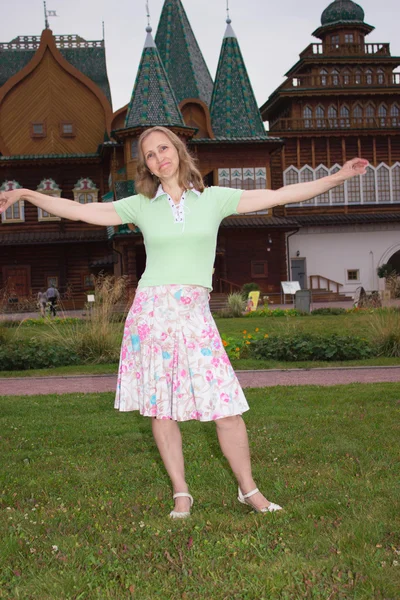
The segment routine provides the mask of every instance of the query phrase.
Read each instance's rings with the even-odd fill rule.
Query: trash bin
[[[311,301],[311,290],[298,290],[295,295],[295,308],[302,312],[310,313]]]

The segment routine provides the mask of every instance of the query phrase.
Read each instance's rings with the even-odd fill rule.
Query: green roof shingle
[[[212,128],[216,137],[236,138],[247,137],[267,137],[261,116],[255,98],[240,49],[238,41],[228,19],[228,24],[222,45],[214,86],[210,110]]]
[[[125,128],[129,128],[141,126],[148,127],[157,125],[168,126],[185,126],[184,122],[175,97],[152,36],[150,26],[148,31],[136,79],[128,109],[125,122]]]
[[[57,48],[61,54],[69,63],[94,82],[103,91],[111,105],[111,95],[106,66],[105,49],[103,41],[87,41],[77,36],[54,36]],[[34,36],[34,43],[25,42],[24,36],[21,36],[9,43],[0,44],[0,87],[4,85],[10,78],[16,74],[28,64],[35,54],[40,42],[40,37]],[[67,46],[70,42],[71,47]]]
[[[213,84],[211,76],[195,37],[184,8],[180,0],[165,0],[158,27],[155,40],[165,69],[177,99],[178,103],[187,98],[198,98],[209,105],[211,100]]]

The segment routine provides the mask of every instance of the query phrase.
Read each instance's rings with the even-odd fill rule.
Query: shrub
[[[346,309],[338,307],[322,307],[312,310],[311,313],[313,315],[339,315],[346,314]]]
[[[227,300],[228,308],[231,313],[233,317],[242,317],[245,309],[246,303],[241,294],[239,293],[230,293]]]
[[[371,329],[374,343],[377,349],[377,353],[380,355],[392,357],[400,357],[400,314],[398,310],[382,310],[376,312],[371,319]]]
[[[396,274],[396,271],[394,267],[389,263],[385,263],[378,267],[377,268],[377,274],[379,278],[386,278],[393,274],[397,275]]]
[[[288,317],[305,316],[309,316],[309,313],[302,312],[296,309],[283,309],[279,308],[273,309],[264,308],[259,310],[253,311],[246,314],[245,316],[250,318],[261,317],[281,317],[285,316]]]
[[[251,282],[243,285],[240,293],[243,299],[246,301],[250,292],[255,291],[260,291],[260,288],[258,284],[253,282]]]
[[[23,370],[61,366],[76,364],[80,362],[78,355],[64,348],[50,345],[44,345],[35,340],[20,340],[10,342],[5,346],[0,346],[0,362],[2,370]]]
[[[4,346],[9,343],[10,339],[11,339],[11,335],[10,330],[3,326],[0,326],[0,347]]]
[[[327,336],[307,334],[298,334],[294,335],[271,336],[266,339],[253,342],[249,347],[249,355],[254,358],[259,359],[268,359],[288,361],[308,361],[312,360],[329,361],[341,361],[362,359],[367,358],[375,354],[374,350],[366,339],[352,336],[341,336],[334,334]]]

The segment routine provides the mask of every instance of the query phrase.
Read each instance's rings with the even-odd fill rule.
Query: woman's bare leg
[[[173,493],[189,491],[185,479],[184,464],[184,460],[182,448],[182,439],[180,430],[177,422],[169,419],[160,419],[152,418],[152,429],[154,438],[165,467],[172,483]],[[185,512],[190,510],[190,498],[180,497],[175,500],[175,510],[178,512]]]
[[[247,431],[244,421],[240,415],[222,418],[215,420],[218,438],[222,452],[227,459],[237,480],[243,494],[246,494],[257,487],[252,476],[250,454]],[[270,503],[260,492],[248,498],[252,505],[259,509],[269,506]]]

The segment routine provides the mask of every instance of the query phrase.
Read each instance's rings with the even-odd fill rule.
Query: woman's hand
[[[346,162],[343,166],[334,176],[342,181],[346,181],[346,180],[358,175],[363,175],[366,173],[366,169],[369,163],[368,160],[357,157],[353,159]]]
[[[15,203],[22,199],[24,189],[17,189],[9,191],[0,192],[0,214],[3,213]]]

